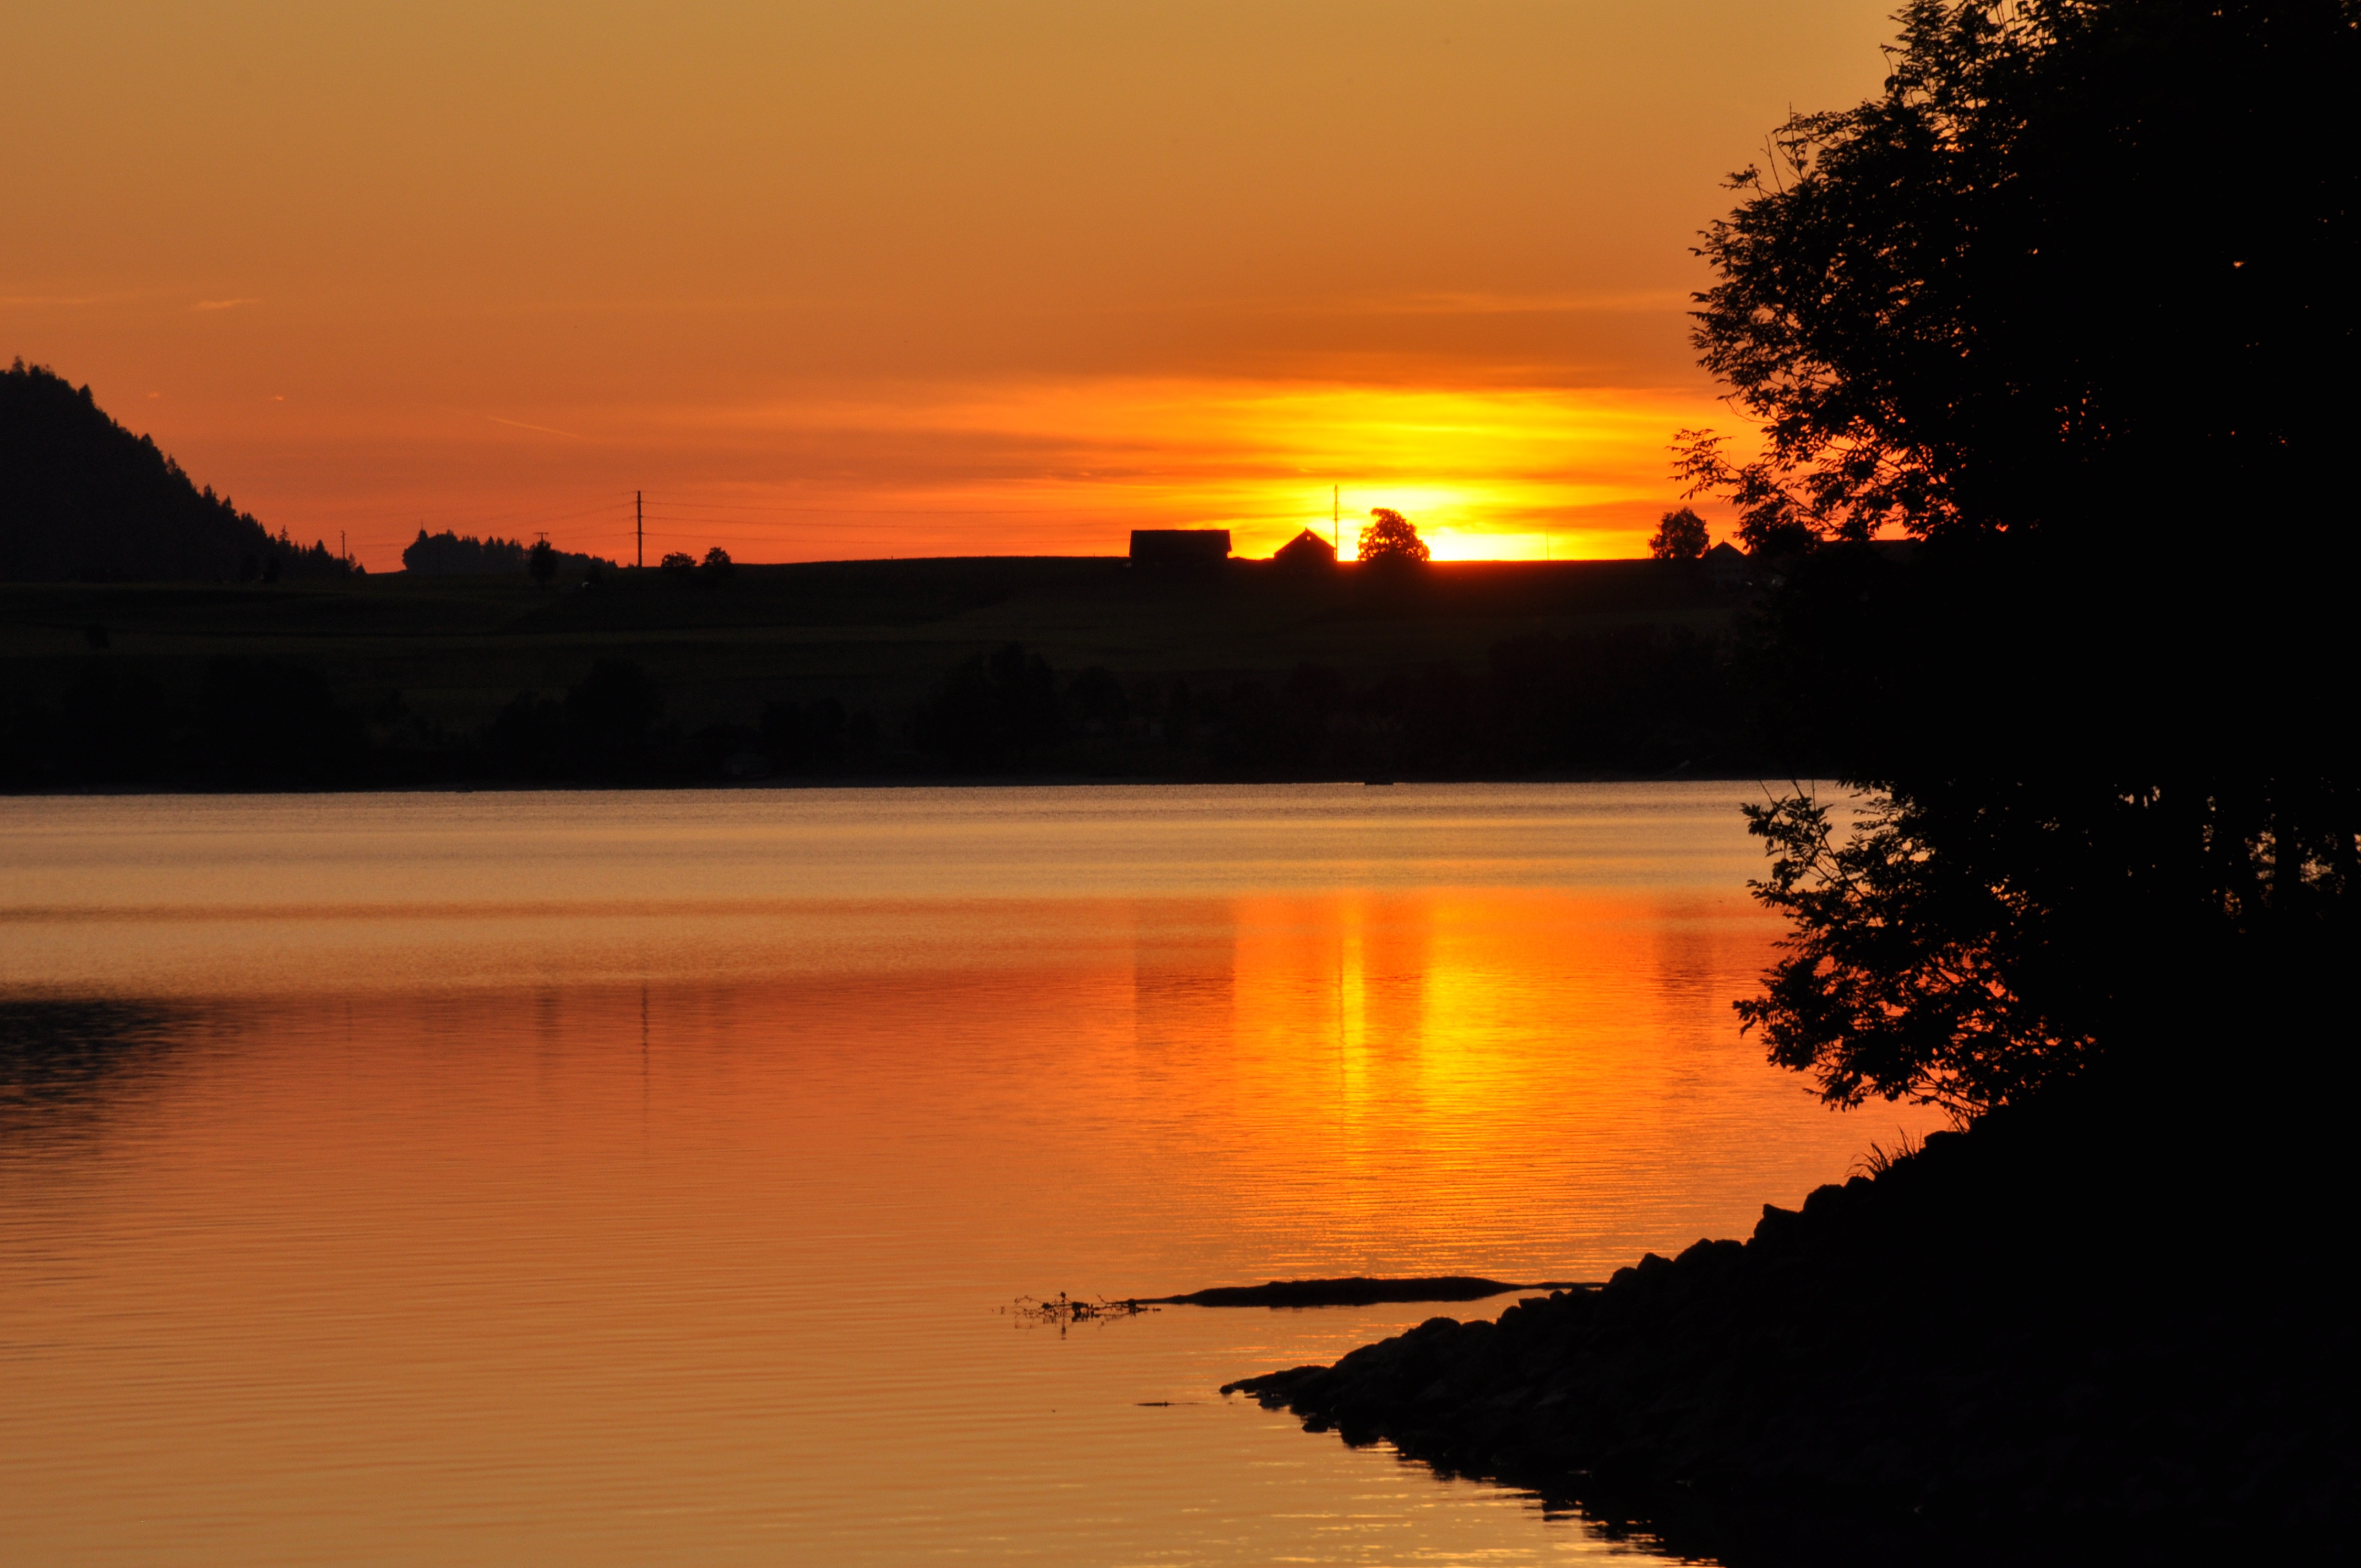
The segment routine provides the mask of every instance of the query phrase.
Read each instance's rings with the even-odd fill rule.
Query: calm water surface
[[[20,1563],[1519,1563],[1632,1552],[1518,1493],[1452,1481],[1213,1392],[1234,1376],[1334,1355],[1433,1310],[1218,1311],[1186,1308],[1060,1333],[1005,1310],[1020,1294],[1157,1294],[1285,1276],[1474,1272],[1511,1279],[1598,1277],[1648,1251],[1748,1230],[1764,1201],[1792,1204],[1896,1126],[1828,1113],[1737,1035],[1731,1013],[1777,935],[1742,892],[1760,861],[1728,786],[1150,788],[0,800],[0,1540]]]

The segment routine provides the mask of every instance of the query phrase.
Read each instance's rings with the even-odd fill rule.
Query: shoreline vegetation
[[[1269,782],[1759,775],[1776,762],[1752,721],[1743,626],[1757,590],[1688,562],[1487,563],[1309,574],[1255,560],[1170,573],[1111,558],[981,558],[735,566],[725,579],[630,572],[538,586],[520,576],[375,575],[318,584],[0,584],[0,789],[21,793],[114,789],[244,790],[1081,781]]]

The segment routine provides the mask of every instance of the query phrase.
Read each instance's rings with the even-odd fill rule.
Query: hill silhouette
[[[87,385],[78,389],[51,370],[17,360],[0,376],[0,582],[276,581],[281,576],[315,578],[348,576],[354,568],[318,543],[299,547],[282,531],[276,536],[209,487],[201,489],[148,435],[135,435],[97,408]]]

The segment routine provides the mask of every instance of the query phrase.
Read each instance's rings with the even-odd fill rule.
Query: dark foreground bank
[[[2266,1542],[2321,1544],[2350,1535],[2361,1469],[2353,1410],[2354,1338],[2341,1246],[2322,1234],[2262,1258],[2302,1222],[2250,1212],[2268,1183],[2236,1199],[2199,1199],[2164,1175],[2173,1168],[2053,1134],[2052,1124],[2002,1113],[1967,1135],[1943,1135],[1880,1175],[1818,1190],[1797,1212],[1767,1207],[1751,1242],[1702,1241],[1672,1260],[1651,1255],[1599,1288],[1523,1300],[1493,1322],[1437,1319],[1325,1366],[1298,1367],[1231,1385],[1356,1445],[1382,1439],[1444,1472],[1500,1480],[1648,1528],[1675,1547],[1741,1563],[2239,1559]]]

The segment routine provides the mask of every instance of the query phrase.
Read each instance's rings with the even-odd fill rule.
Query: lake
[[[1518,1492],[1454,1480],[1214,1392],[1231,1377],[1334,1355],[1433,1315],[1490,1315],[1508,1303],[1270,1311],[1184,1308],[1062,1328],[1013,1311],[1024,1296],[1132,1297],[1290,1277],[1472,1273],[1511,1281],[1598,1278],[1643,1254],[1749,1231],[1765,1201],[1790,1206],[1926,1113],[1830,1113],[1738,1032],[1733,1015],[1779,933],[1743,889],[1763,861],[1737,811],[1744,785],[1145,787],[0,799],[0,1537],[21,1563],[1509,1563],[1646,1552]]]

